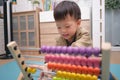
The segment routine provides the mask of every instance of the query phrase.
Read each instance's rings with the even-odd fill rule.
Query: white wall
[[[45,12],[40,12],[40,22],[53,22],[54,21],[53,12],[54,11],[43,11]],[[84,19],[90,19],[90,14],[91,10],[90,12],[90,7],[81,7],[81,18]]]

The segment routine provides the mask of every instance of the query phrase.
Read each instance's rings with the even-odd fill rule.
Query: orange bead
[[[94,75],[99,76],[100,72],[100,69],[96,67],[95,69],[94,67]]]
[[[93,67],[88,67],[87,71],[88,69],[87,73],[93,75],[94,74],[94,70]]]
[[[77,66],[77,73],[81,73],[80,74],[82,73],[82,67],[81,66]]]
[[[71,71],[76,73],[77,71],[77,66],[73,65],[71,67]]]
[[[83,74],[87,74],[88,68],[85,66],[82,67],[82,72]]]

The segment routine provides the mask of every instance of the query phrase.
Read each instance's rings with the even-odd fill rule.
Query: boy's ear
[[[78,26],[79,25],[81,24],[81,20],[80,18],[77,22]]]

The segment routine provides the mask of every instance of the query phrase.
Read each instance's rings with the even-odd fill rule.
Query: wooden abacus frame
[[[31,74],[26,71],[27,67],[24,63],[24,59],[25,60],[23,56],[21,56],[21,53],[17,44],[15,41],[11,42],[7,45],[7,46],[12,54],[14,58],[17,62],[19,67],[20,67],[22,74],[19,74],[22,76],[23,73],[24,79],[29,80],[33,80],[31,76],[30,77]],[[111,45],[108,43],[103,43],[102,46],[101,50],[103,51],[101,51],[102,55],[102,70],[101,74],[102,72],[101,79],[104,80],[109,80],[109,76],[110,72],[109,71],[110,55]],[[22,80],[23,76],[22,78],[18,78],[18,80]]]

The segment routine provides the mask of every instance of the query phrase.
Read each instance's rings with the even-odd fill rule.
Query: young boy
[[[54,12],[54,17],[58,31],[59,32],[61,36],[57,39],[56,44],[58,46],[78,46],[76,47],[85,46],[91,46],[91,41],[90,37],[89,32],[88,32],[84,29],[81,27],[80,28],[81,20],[81,12],[79,7],[75,2],[69,1],[63,1],[61,2],[55,7]],[[45,68],[45,66],[33,65],[29,66],[35,68],[42,70],[46,69]]]
[[[57,5],[54,10],[54,17],[58,31],[61,36],[57,39],[56,44],[59,46],[79,46],[77,47],[84,46],[91,46],[91,41],[89,32],[84,29],[81,26],[80,28],[81,20],[81,12],[79,7],[75,2],[69,1],[63,1]]]

